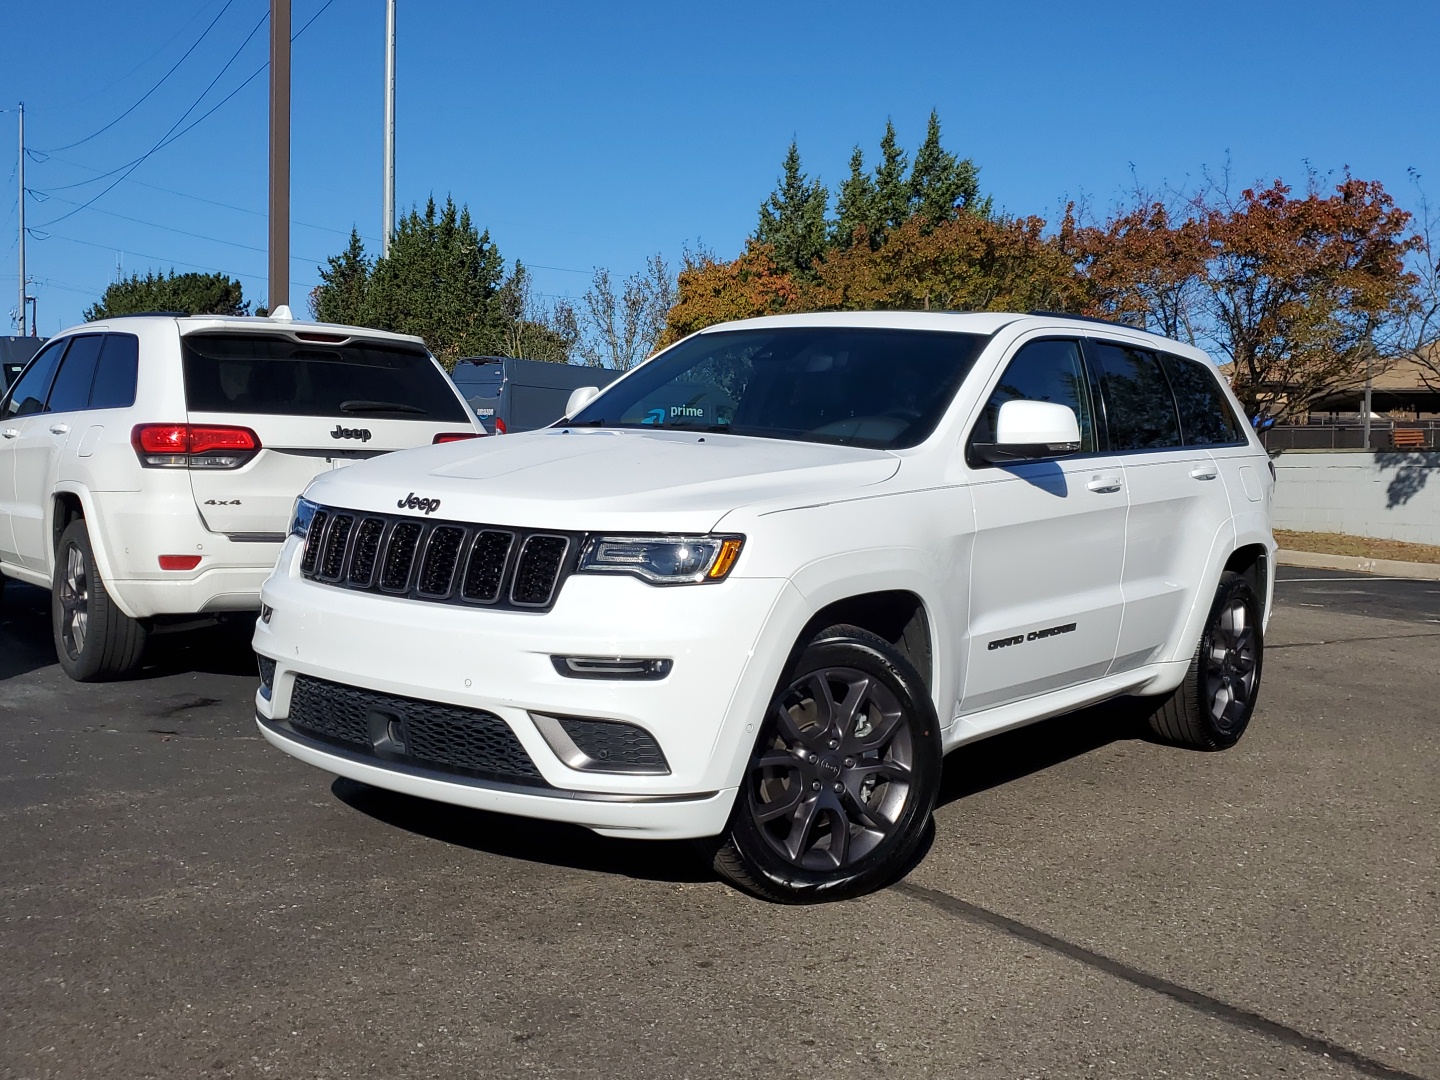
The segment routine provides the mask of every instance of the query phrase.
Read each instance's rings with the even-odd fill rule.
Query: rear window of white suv
[[[187,405],[192,412],[339,417],[348,415],[464,423],[469,419],[454,389],[424,350],[369,342],[353,342],[331,345],[298,342],[285,337],[256,334],[189,334],[182,338]]]

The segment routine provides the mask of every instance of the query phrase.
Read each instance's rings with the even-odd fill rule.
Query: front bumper
[[[541,614],[399,599],[305,581],[294,571],[298,543],[283,550],[277,570],[261,591],[270,619],[256,624],[255,651],[277,662],[270,696],[256,696],[257,719],[266,738],[282,750],[319,767],[372,785],[466,806],[584,825],[598,831],[657,837],[707,836],[722,832],[761,719],[804,615],[802,597],[781,579],[732,579],[720,585],[656,588],[629,577],[576,574],[567,579],[552,610]],[[316,740],[286,724],[297,674],[385,694],[492,712],[511,729],[549,788],[525,788],[386,760]],[[616,720],[640,726],[658,741],[670,772],[643,775],[572,768],[553,751],[531,714]],[[674,660],[668,676],[653,680],[594,680],[563,677],[550,659],[554,655],[663,657]]]
[[[723,830],[735,797],[735,788],[687,796],[626,795],[534,788],[470,780],[411,766],[388,763],[335,748],[291,730],[285,722],[266,719],[257,709],[256,722],[264,739],[297,759],[337,775],[396,792],[470,808],[583,826],[603,835],[667,839],[683,839],[715,835]]]

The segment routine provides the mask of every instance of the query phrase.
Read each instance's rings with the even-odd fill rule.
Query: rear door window
[[[43,412],[51,383],[60,359],[71,339],[67,338],[48,346],[40,351],[14,385],[0,410],[0,418],[6,419]]]
[[[91,390],[90,409],[127,408],[134,405],[137,390],[139,341],[135,335],[114,333],[106,335]]]
[[[54,380],[49,396],[47,406],[49,412],[67,412],[80,411],[87,408],[92,384],[104,339],[102,334],[74,337]]]
[[[1161,360],[1171,385],[1177,405],[1184,443],[1190,447],[1246,443],[1246,436],[1218,382],[1218,374],[1199,362],[1162,353]]]
[[[423,350],[375,343],[311,344],[283,337],[248,334],[192,334],[182,337],[187,406],[191,412],[400,419],[467,423],[469,419],[451,383]]]
[[[1135,347],[1091,340],[1087,345],[1099,369],[1103,391],[1110,448],[1113,452],[1180,447],[1182,443],[1175,405],[1168,381],[1155,353]]]

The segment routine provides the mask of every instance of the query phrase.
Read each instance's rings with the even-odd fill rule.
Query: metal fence
[[[1262,443],[1270,450],[1293,449],[1362,449],[1366,447],[1363,427],[1358,420],[1333,423],[1312,423],[1301,425],[1277,425],[1259,433]],[[1386,420],[1371,420],[1369,448],[1377,450],[1408,449],[1440,449],[1440,421],[1431,420],[1402,422]],[[1420,446],[1408,445],[1408,440],[1415,439],[1411,431],[1419,431],[1422,440]],[[1406,433],[1399,436],[1400,442],[1396,440],[1395,431]]]

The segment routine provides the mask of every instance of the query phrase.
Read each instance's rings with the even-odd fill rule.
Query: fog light
[[[657,680],[665,678],[673,668],[673,660],[666,658],[649,658],[570,656],[553,655],[552,663],[559,674],[568,678],[599,679]]]
[[[260,615],[260,623],[268,625],[273,615],[273,608],[268,605],[262,604]]]

